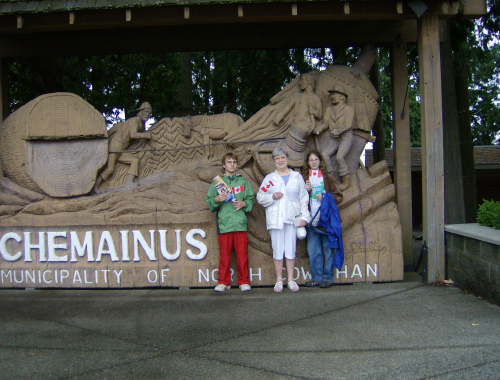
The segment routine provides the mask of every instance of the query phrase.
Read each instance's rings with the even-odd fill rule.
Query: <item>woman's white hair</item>
[[[286,149],[286,148],[277,146],[279,147],[274,148],[273,152],[272,153],[272,159],[274,160],[276,156],[284,154],[288,159],[289,157],[289,155]]]

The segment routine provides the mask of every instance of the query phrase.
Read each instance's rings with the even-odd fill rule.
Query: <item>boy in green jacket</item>
[[[235,250],[238,275],[238,283],[241,291],[250,291],[248,265],[248,252],[247,219],[246,214],[252,210],[255,196],[253,191],[247,180],[240,175],[235,174],[238,163],[238,156],[232,153],[228,153],[223,156],[221,160],[224,172],[221,178],[232,191],[232,194],[236,199],[233,203],[229,199],[231,195],[223,192],[219,195],[215,187],[215,182],[212,182],[207,195],[206,201],[211,211],[216,212],[219,248],[220,248],[219,273],[218,285],[215,287],[215,291],[222,292],[231,288],[230,259],[233,246]]]

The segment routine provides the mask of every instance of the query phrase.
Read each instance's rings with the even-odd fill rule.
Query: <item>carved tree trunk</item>
[[[0,159],[5,175],[21,186],[56,197],[66,197],[82,195],[92,191],[98,170],[106,163],[108,151],[106,124],[102,115],[88,103],[76,95],[68,93],[56,93],[41,96],[28,103],[6,118],[0,128]]]

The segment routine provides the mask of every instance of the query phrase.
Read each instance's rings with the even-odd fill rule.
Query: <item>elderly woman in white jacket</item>
[[[288,153],[284,147],[276,147],[271,154],[276,166],[276,171],[266,176],[260,188],[256,199],[266,210],[266,225],[270,233],[273,252],[273,258],[277,280],[273,291],[278,292],[283,292],[283,279],[282,274],[283,260],[285,256],[288,282],[288,288],[292,291],[298,291],[299,287],[293,279],[296,247],[296,228],[294,224],[294,218],[300,214],[300,228],[308,224],[310,217],[308,209],[309,195],[301,174],[288,168]]]

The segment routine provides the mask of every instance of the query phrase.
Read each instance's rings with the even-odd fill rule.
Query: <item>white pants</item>
[[[277,260],[282,260],[284,256],[288,259],[294,259],[296,252],[296,227],[292,224],[284,224],[282,229],[269,229],[270,234],[273,252],[273,258]]]

